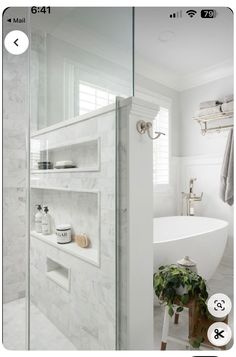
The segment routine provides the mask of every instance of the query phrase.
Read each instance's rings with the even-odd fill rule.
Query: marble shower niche
[[[41,145],[37,153],[37,148],[31,163],[35,173],[44,173],[46,170],[39,170],[37,166],[38,158],[40,162],[41,161],[50,161],[53,165],[54,169],[47,170],[47,173],[55,172],[59,173],[61,172],[92,171],[98,171],[100,167],[99,168],[100,158],[100,147],[99,138],[95,137],[91,137],[78,140],[75,142],[69,142],[62,145],[57,145],[49,148],[49,144],[48,141],[42,142],[39,144]],[[54,167],[58,161],[67,161],[67,160],[72,161],[76,168],[72,168],[58,169]]]
[[[44,242],[77,257],[90,262],[95,265],[99,266],[100,228],[100,195],[99,191],[78,191],[66,189],[57,189],[59,188],[49,189],[36,188],[31,190],[31,197],[32,209],[38,204],[48,206],[50,218],[50,235],[45,235],[35,232],[33,219],[31,225],[32,229],[31,236],[33,238],[39,239]],[[56,227],[61,224],[70,224],[72,229],[72,242],[67,244],[61,245],[57,243],[56,234],[55,235]],[[74,236],[83,233],[84,233],[89,237],[90,243],[89,247],[85,249],[78,246],[74,241]]]

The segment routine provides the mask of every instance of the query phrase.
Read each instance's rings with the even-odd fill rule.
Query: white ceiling
[[[204,82],[227,75],[232,74],[233,58],[233,15],[230,9],[226,8],[216,8],[217,16],[213,19],[201,19],[200,14],[201,8],[194,8],[198,13],[191,19],[185,12],[190,8],[136,8],[135,15],[135,36],[136,70],[177,90],[181,90],[198,83],[202,80]],[[181,10],[183,14],[182,18],[170,18],[169,14]],[[159,40],[163,37],[170,37],[168,41]]]

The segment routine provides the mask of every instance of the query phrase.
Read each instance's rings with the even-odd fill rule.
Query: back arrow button
[[[4,40],[4,44],[7,51],[12,54],[15,55],[20,55],[24,53],[28,48],[29,44],[29,40],[27,35],[22,31],[16,30],[12,30],[14,31],[10,31],[6,36]]]

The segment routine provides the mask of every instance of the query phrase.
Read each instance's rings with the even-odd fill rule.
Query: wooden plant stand
[[[201,336],[204,338],[204,342],[201,345],[207,348],[216,349],[220,349],[224,350],[225,346],[221,347],[217,347],[211,344],[207,337],[207,332],[210,325],[216,321],[211,320],[206,317],[201,315],[198,310],[196,300],[192,298],[186,305],[182,305],[176,300],[175,307],[181,306],[185,309],[188,309],[189,326],[188,333],[188,339],[184,340],[185,339],[179,339],[169,336],[169,329],[170,317],[168,313],[168,308],[166,305],[165,309],[163,325],[162,334],[161,346],[161,350],[166,350],[168,340],[181,344],[185,346],[190,346],[189,340],[193,340],[199,336]],[[174,322],[176,324],[178,324],[179,318],[179,313],[175,313]],[[228,324],[228,315],[222,322]]]

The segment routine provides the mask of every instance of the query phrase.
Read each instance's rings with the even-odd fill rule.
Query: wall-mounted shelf
[[[202,135],[204,135],[208,132],[215,132],[215,131],[219,132],[222,130],[228,129],[233,127],[234,125],[228,120],[233,119],[234,112],[223,112],[222,113],[211,115],[209,115],[196,117],[192,118],[200,124],[201,130]],[[213,123],[216,122],[216,125],[211,126],[212,122]]]
[[[31,237],[39,240],[62,251],[67,254],[69,254],[75,257],[83,260],[89,263],[98,267],[99,265],[98,255],[98,251],[96,249],[92,248],[82,248],[77,245],[77,243],[73,242],[66,244],[58,244],[57,242],[57,238],[55,234],[48,235],[44,235],[36,232],[35,231],[31,231]]]

